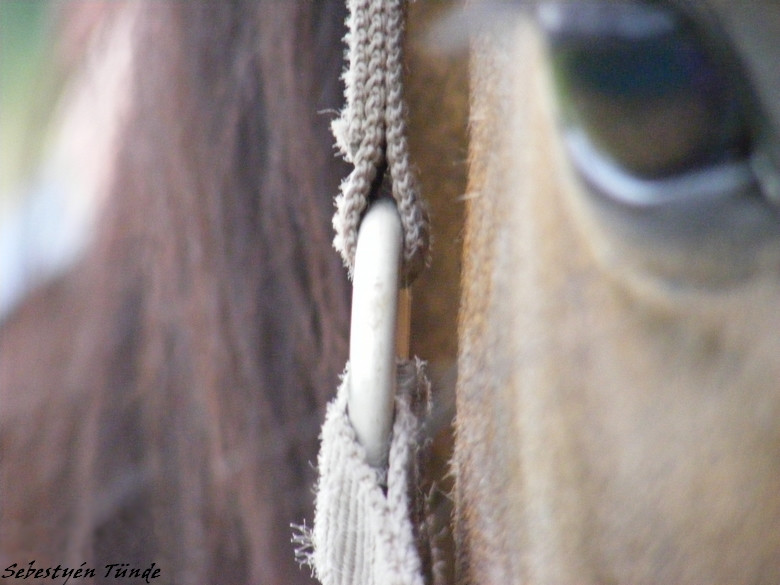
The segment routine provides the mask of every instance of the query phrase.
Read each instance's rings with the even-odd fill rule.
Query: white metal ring
[[[395,358],[400,258],[402,246],[402,227],[395,203],[386,199],[380,199],[372,205],[362,221],[359,231],[353,278],[353,290],[350,341],[350,357],[348,403],[349,416],[359,441],[366,450],[369,465],[380,468],[386,465],[393,418],[396,372]]]

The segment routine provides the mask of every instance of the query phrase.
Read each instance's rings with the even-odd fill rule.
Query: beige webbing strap
[[[354,169],[342,184],[333,223],[336,234],[334,245],[341,254],[346,268],[353,271],[359,223],[380,170],[386,165],[391,179],[392,191],[401,219],[404,235],[402,282],[409,284],[426,264],[429,244],[428,216],[419,194],[418,186],[410,165],[406,132],[406,114],[402,91],[402,53],[406,0],[348,0],[349,12],[347,41],[349,65],[344,74],[346,105],[339,118],[331,123],[337,144],[346,160],[354,165]]]
[[[425,532],[416,530],[414,522],[425,521],[425,504],[423,496],[416,487],[419,477],[417,463],[420,446],[421,421],[427,417],[430,410],[429,386],[420,361],[409,361],[399,366],[399,389],[396,399],[396,410],[387,469],[377,469],[367,464],[365,451],[357,439],[347,413],[347,382],[342,383],[335,400],[329,405],[322,431],[314,527],[297,537],[299,560],[311,565],[314,574],[323,585],[424,585],[426,581],[419,552]]]

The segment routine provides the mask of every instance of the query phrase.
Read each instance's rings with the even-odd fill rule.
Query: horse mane
[[[334,157],[326,112],[341,105],[343,2],[245,2],[147,2],[139,4],[133,31],[133,84],[109,190],[91,246],[74,268],[30,296],[0,327],[0,435],[2,503],[0,557],[2,567],[35,559],[38,566],[122,563],[143,566],[155,561],[166,581],[181,583],[231,582],[310,583],[308,573],[297,570],[291,550],[289,522],[311,517],[312,487],[319,421],[347,355],[348,289],[345,273],[331,247],[331,199],[346,168]],[[101,16],[116,19],[122,7]]]

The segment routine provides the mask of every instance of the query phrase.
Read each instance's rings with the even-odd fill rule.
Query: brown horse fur
[[[36,563],[36,567],[156,563],[166,583],[309,583],[310,576],[295,565],[288,524],[312,518],[314,463],[324,405],[333,394],[347,355],[349,288],[337,254],[331,249],[332,198],[348,168],[336,158],[327,124],[342,103],[344,1],[237,2],[77,2],[62,4],[60,52],[69,75],[93,61],[94,39],[112,35],[123,19],[132,18],[133,71],[121,141],[109,154],[112,178],[94,237],[85,256],[64,275],[32,294],[0,327],[0,565]],[[408,54],[409,85],[412,147],[433,212],[437,255],[416,296],[412,351],[428,359],[437,377],[452,380],[458,295],[460,201],[465,179],[466,78],[463,58],[435,57],[413,39]],[[442,4],[414,3],[410,35],[421,33],[423,22],[441,13]],[[440,417],[439,462],[445,461],[450,440],[447,412]]]
[[[708,222],[666,214],[662,229],[646,227],[653,213],[600,208],[564,156],[540,35],[526,17],[516,13],[476,41],[472,75],[470,199],[467,214],[456,426],[457,530],[460,582],[487,584],[771,584],[780,581],[780,245],[777,211],[757,192],[699,205]],[[780,85],[776,65],[780,56],[780,9],[775,2],[710,1],[684,4],[718,17],[733,51],[740,58],[761,105],[762,137],[780,128]]]
[[[110,190],[93,244],[77,267],[29,298],[0,328],[0,568],[34,559],[38,566],[156,562],[169,582],[309,583],[293,562],[287,523],[311,517],[311,484],[320,416],[346,358],[348,285],[330,242],[330,198],[347,169],[332,156],[327,117],[316,112],[340,107],[342,2],[263,2],[209,3],[86,3],[65,36],[68,60],[89,61],[81,39],[108,33],[126,10],[139,9],[134,25],[135,76]],[[683,237],[660,242],[620,217],[597,212],[562,154],[538,37],[526,23],[503,10],[501,24],[477,43],[472,70],[471,159],[458,388],[456,525],[461,583],[777,583],[780,578],[780,438],[778,279],[780,256],[776,219],[768,215],[764,239],[711,229],[695,247]],[[437,227],[434,267],[418,284],[413,348],[443,373],[452,368],[460,203],[463,172],[463,71],[447,58],[437,60],[412,42],[408,58],[412,146]],[[757,90],[767,121],[780,125],[776,69],[780,16],[773,3],[710,0]],[[440,10],[434,3],[417,2],[409,26]]]
[[[330,245],[331,197],[346,169],[333,157],[327,117],[317,112],[340,107],[344,9],[340,3],[270,2],[224,3],[149,2],[139,6],[134,45],[136,66],[130,113],[116,163],[115,180],[92,247],[78,266],[27,301],[3,327],[0,343],[0,386],[2,409],[2,529],[0,535],[3,566],[35,560],[38,566],[156,562],[168,583],[228,582],[287,583],[310,581],[296,566],[289,542],[289,523],[311,516],[311,487],[321,409],[332,393],[346,357],[349,297],[346,277]],[[129,4],[103,16],[116,19]]]
[[[35,559],[38,566],[156,562],[169,582],[309,582],[292,561],[288,523],[311,516],[311,469],[322,410],[346,358],[348,284],[330,242],[330,198],[347,169],[332,156],[326,117],[316,112],[340,107],[342,2],[258,2],[214,3],[86,3],[65,36],[68,59],[88,61],[80,39],[109,32],[125,10],[139,9],[134,26],[135,76],[113,180],[93,244],[78,266],[28,299],[0,328],[0,568]],[[459,576],[462,583],[777,583],[780,578],[780,486],[777,316],[780,249],[775,218],[768,216],[764,239],[710,229],[699,246],[684,238],[657,241],[624,218],[597,213],[562,154],[537,35],[511,9],[476,47],[472,71],[471,160],[459,370],[456,459]],[[438,232],[432,269],[418,284],[413,348],[440,372],[452,370],[460,203],[463,173],[463,72],[452,59],[435,59],[412,41],[408,75],[413,149]],[[780,125],[776,69],[780,15],[771,2],[708,1],[746,65],[769,122]],[[435,3],[412,4],[411,28],[440,10]]]

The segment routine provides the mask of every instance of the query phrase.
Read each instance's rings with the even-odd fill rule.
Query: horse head
[[[471,68],[471,142],[456,423],[457,530],[463,579],[477,583],[773,583],[780,577],[780,371],[777,304],[780,299],[780,232],[776,195],[780,81],[772,65],[779,56],[780,9],[771,2],[731,3],[716,0],[689,4],[672,2],[538,2],[476,35]]]

